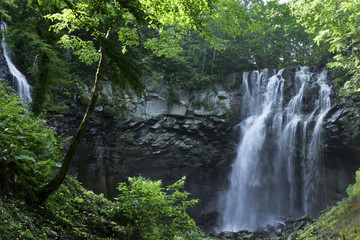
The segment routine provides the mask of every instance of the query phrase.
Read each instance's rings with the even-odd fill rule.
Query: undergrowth
[[[306,229],[300,233],[298,239],[327,239],[350,240],[360,240],[360,169],[356,174],[356,180],[355,184],[351,185],[347,188],[348,198],[347,198],[340,202],[329,211],[320,216],[316,222]]]
[[[112,201],[108,200],[102,195],[98,195],[85,189],[73,178],[68,178],[58,191],[49,198],[44,205],[33,208],[28,208],[25,202],[20,199],[15,199],[10,195],[0,199],[0,239],[91,239],[126,239],[126,228],[114,222],[109,215],[110,209],[115,205]]]

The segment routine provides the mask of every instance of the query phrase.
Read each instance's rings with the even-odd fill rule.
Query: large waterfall
[[[31,98],[30,87],[25,77],[16,67],[11,60],[10,56],[10,52],[8,47],[5,41],[5,35],[3,32],[2,37],[2,46],[5,59],[9,68],[10,73],[13,75],[16,91],[19,96],[23,101],[27,103],[31,102]],[[1,22],[1,30],[5,31],[6,29],[6,24],[5,22]]]
[[[220,202],[220,208],[223,214],[218,227],[221,231],[255,230],[260,227],[280,221],[289,216],[297,216],[305,214],[316,215],[321,209],[321,202],[324,196],[321,187],[324,176],[322,168],[322,122],[331,105],[330,100],[331,87],[327,83],[327,71],[323,69],[322,73],[311,73],[308,67],[302,67],[296,72],[295,81],[289,89],[290,93],[284,93],[284,89],[287,84],[282,76],[284,70],[277,71],[269,70],[255,71],[243,74],[243,96],[241,116],[242,122],[237,126],[240,132],[240,138],[235,161],[232,167],[229,189]]]

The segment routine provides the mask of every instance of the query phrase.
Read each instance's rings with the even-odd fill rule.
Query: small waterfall
[[[2,34],[2,46],[5,59],[9,68],[10,72],[13,76],[15,83],[16,91],[19,96],[23,101],[27,103],[31,102],[31,98],[30,87],[25,77],[16,67],[12,62],[10,58],[10,52],[8,47],[5,41],[5,34]],[[5,22],[1,22],[1,30],[5,31],[6,29],[6,24]]]
[[[330,97],[331,87],[326,83],[328,71],[324,70],[319,74],[311,73],[308,67],[302,67],[296,72],[293,90],[294,94],[285,100],[284,93],[285,80],[282,76],[284,69],[277,72],[266,70],[243,73],[243,96],[241,116],[243,120],[239,123],[240,139],[237,151],[237,156],[233,164],[230,176],[230,185],[226,194],[222,197],[219,207],[223,214],[217,230],[224,231],[255,230],[260,227],[280,221],[289,216],[297,216],[305,214],[316,215],[321,209],[323,194],[320,190],[323,175],[321,159],[322,147],[322,125],[323,119],[330,108]]]

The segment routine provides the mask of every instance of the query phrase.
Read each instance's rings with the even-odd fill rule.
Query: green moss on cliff
[[[308,228],[300,233],[298,239],[338,239],[343,240],[347,239],[352,240],[360,239],[360,169],[356,174],[356,183],[348,187],[347,192],[349,197],[340,202],[337,206],[335,206],[329,211],[320,216],[317,221]]]

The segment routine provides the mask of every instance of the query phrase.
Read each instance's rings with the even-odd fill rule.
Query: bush
[[[68,177],[56,192],[42,205],[36,208],[30,208],[20,199],[15,199],[11,197],[0,197],[0,240],[7,240],[21,239],[28,240],[51,240],[55,239],[60,240],[67,240],[71,239],[82,240],[111,240],[126,239],[125,231],[125,227],[115,223],[110,216],[109,212],[115,204],[113,202],[105,198],[102,194],[98,195],[83,188],[79,182],[74,178]]]
[[[349,197],[351,199],[357,196],[360,196],[360,171],[359,169],[356,173],[356,182],[353,184],[348,186],[348,188],[346,190]]]
[[[17,96],[9,94],[4,83],[0,83],[0,147],[1,151],[0,156],[0,192],[6,192],[16,187],[21,187],[24,189],[32,189],[37,187],[46,182],[51,177],[53,168],[61,155],[57,141],[54,135],[54,131],[50,128],[46,126],[42,120],[32,117],[27,109],[27,106],[23,104]]]
[[[186,200],[189,195],[187,191],[182,191],[184,185],[185,177],[164,189],[161,181],[152,181],[141,177],[129,178],[129,185],[120,182],[118,189],[122,192],[117,199],[118,205],[113,209],[114,219],[121,224],[129,224],[129,239],[161,239],[165,240],[170,239],[202,239],[201,234],[195,224],[194,220],[186,213],[186,209],[196,204],[199,200]]]

